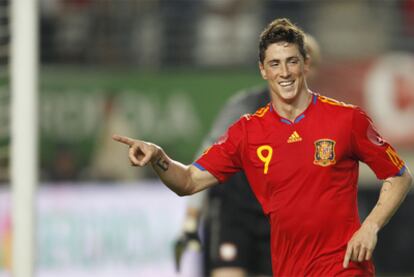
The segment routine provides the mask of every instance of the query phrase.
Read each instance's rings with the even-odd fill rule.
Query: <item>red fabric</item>
[[[352,263],[348,270],[343,270],[342,265],[347,243],[353,234],[360,226],[357,207],[358,160],[366,162],[380,179],[397,175],[404,165],[389,144],[379,136],[368,117],[357,107],[346,105],[322,96],[314,95],[314,99],[305,112],[296,119],[296,123],[289,123],[275,112],[270,104],[253,115],[243,117],[231,127],[221,140],[204,153],[196,162],[207,170],[222,182],[238,170],[244,171],[255,194],[262,206],[265,213],[269,215],[271,224],[271,244],[273,271],[275,276],[322,276],[343,275],[374,276],[374,269],[371,262],[359,263]],[[270,162],[265,175],[266,160]],[[265,145],[261,152],[259,157],[258,148]],[[269,159],[269,146],[272,152]]]

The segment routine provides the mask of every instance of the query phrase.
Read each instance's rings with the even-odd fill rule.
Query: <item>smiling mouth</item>
[[[279,82],[279,85],[282,87],[288,87],[294,84],[295,81],[291,80],[293,81],[285,81]]]

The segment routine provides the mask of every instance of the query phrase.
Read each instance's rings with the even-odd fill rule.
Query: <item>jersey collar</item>
[[[270,102],[270,112],[274,114],[279,120],[281,122],[288,125],[293,125],[299,123],[304,117],[305,119],[306,114],[308,114],[311,109],[316,105],[318,97],[317,94],[311,91],[312,97],[311,103],[309,105],[305,110],[304,112],[297,116],[293,122],[285,118],[280,116],[274,108],[272,102]]]

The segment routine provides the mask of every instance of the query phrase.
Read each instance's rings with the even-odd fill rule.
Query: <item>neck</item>
[[[297,116],[304,112],[309,105],[312,100],[312,95],[307,89],[304,91],[296,98],[291,101],[287,101],[280,99],[274,95],[272,95],[272,102],[273,106],[279,115],[291,121],[295,120]]]

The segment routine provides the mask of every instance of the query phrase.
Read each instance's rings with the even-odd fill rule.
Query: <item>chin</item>
[[[280,97],[284,100],[286,101],[290,101],[294,100],[297,96],[298,95],[297,91],[291,91],[293,92],[288,92],[280,93]]]

